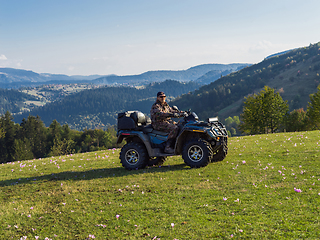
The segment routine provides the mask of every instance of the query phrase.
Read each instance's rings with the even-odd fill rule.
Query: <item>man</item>
[[[152,127],[156,130],[169,133],[164,151],[167,153],[174,153],[174,149],[171,146],[177,136],[178,132],[178,127],[175,122],[170,118],[172,117],[177,118],[183,116],[183,112],[181,111],[175,110],[170,107],[166,102],[166,95],[162,92],[158,92],[157,94],[157,98],[156,102],[152,105],[150,113],[152,122]]]

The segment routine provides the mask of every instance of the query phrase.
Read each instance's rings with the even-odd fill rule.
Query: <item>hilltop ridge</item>
[[[222,120],[229,116],[239,115],[242,111],[242,105],[245,96],[258,92],[266,85],[275,89],[279,92],[283,99],[288,101],[291,110],[301,108],[306,108],[309,98],[309,94],[316,92],[316,89],[320,82],[320,42],[309,46],[292,50],[288,52],[265,59],[261,62],[224,76],[219,79],[192,92],[183,95],[171,102],[179,106],[183,109],[191,108],[199,114],[199,117],[204,118],[212,116],[219,116]]]

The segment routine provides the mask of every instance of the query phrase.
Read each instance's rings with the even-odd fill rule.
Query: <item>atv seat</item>
[[[126,111],[128,112],[119,113],[118,116],[118,130],[139,130],[151,122],[150,118],[141,112],[139,111]]]
[[[158,131],[153,129],[152,125],[150,124],[148,125],[143,128],[143,132],[146,133],[153,133],[157,135],[167,136],[169,133]]]

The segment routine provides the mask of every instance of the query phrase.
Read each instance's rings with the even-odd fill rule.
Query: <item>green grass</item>
[[[163,167],[152,167],[141,170],[127,171],[119,164],[119,149],[18,162],[0,165],[0,239],[19,239],[25,236],[29,239],[92,239],[94,234],[95,239],[227,239],[232,238],[255,239],[317,239],[320,235],[320,182],[319,157],[320,131],[311,132],[285,133],[229,138],[229,154],[224,161],[210,164],[206,168],[191,169],[184,164],[180,156],[168,158]]]

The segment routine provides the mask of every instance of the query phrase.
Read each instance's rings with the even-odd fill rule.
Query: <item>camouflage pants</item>
[[[179,127],[173,123],[175,123],[176,122],[171,123],[167,121],[163,121],[165,122],[153,123],[152,125],[155,130],[169,133],[168,138],[169,139],[176,138],[177,136]]]

